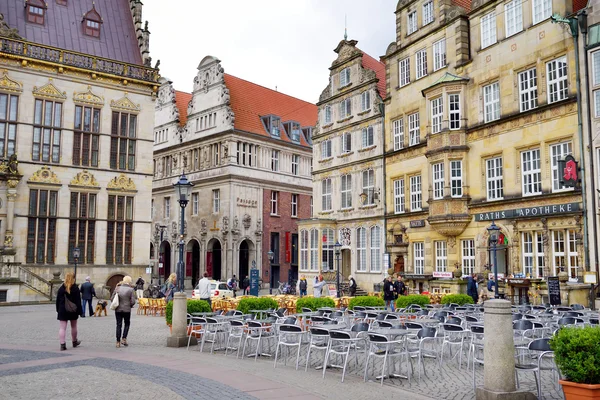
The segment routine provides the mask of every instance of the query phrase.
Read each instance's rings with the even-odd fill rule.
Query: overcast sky
[[[348,38],[358,40],[358,47],[377,59],[384,54],[389,43],[395,40],[395,13],[396,0],[213,0],[144,0],[143,19],[149,21],[150,39],[150,54],[154,63],[160,58],[160,73],[173,81],[176,89],[191,92],[197,66],[204,56],[211,55],[220,59],[225,72],[253,82],[314,103],[328,83],[329,68],[336,55],[333,50],[344,36],[344,15],[347,14]]]

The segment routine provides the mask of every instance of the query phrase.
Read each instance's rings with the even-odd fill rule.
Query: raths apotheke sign
[[[488,221],[505,219],[529,217],[544,216],[564,214],[578,211],[580,207],[579,203],[569,203],[565,204],[520,208],[516,209],[482,213],[475,214],[475,221]]]

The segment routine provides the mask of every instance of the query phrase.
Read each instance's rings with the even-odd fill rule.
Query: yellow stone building
[[[571,2],[552,0],[475,1],[443,0],[400,1],[397,6],[397,38],[386,50],[387,94],[385,105],[388,251],[397,271],[405,274],[413,291],[443,292],[457,289],[458,280],[452,278],[480,272],[487,278],[492,269],[493,253],[487,230],[493,220],[501,230],[496,251],[499,275],[508,281],[503,291],[517,303],[536,300],[538,284],[546,277],[556,275],[563,267],[572,281],[581,280],[584,270],[580,190],[561,185],[558,161],[570,154],[580,160],[577,130],[576,77],[573,40],[567,29],[550,21],[552,13],[566,15],[572,12]]]

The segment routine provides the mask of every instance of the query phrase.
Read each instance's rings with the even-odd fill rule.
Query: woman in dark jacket
[[[113,294],[112,301],[117,295],[119,298],[119,304],[115,311],[116,323],[116,347],[124,346],[128,346],[127,338],[130,325],[131,309],[135,304],[135,298],[134,291],[132,287],[132,278],[129,276],[125,276],[122,281],[117,286]],[[122,330],[123,321],[124,323],[124,329]]]
[[[70,321],[72,342],[74,348],[80,345],[82,343],[77,338],[77,322],[78,318],[82,313],[82,308],[81,297],[79,289],[75,283],[75,278],[74,273],[70,272],[66,274],[64,283],[59,289],[57,293],[56,304],[57,318],[60,322],[59,335],[61,351],[66,350],[66,335],[67,321]],[[74,310],[68,311],[67,308],[74,308]]]
[[[384,289],[384,298],[386,305],[386,310],[388,309],[388,305],[391,308],[392,312],[395,311],[394,300],[394,285],[392,282],[392,277],[390,276],[389,275],[384,284],[383,291]]]

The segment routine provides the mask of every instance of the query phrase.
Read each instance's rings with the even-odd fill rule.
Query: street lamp
[[[496,284],[495,297],[497,300],[499,297],[499,288],[498,277],[497,254],[497,247],[498,237],[500,229],[493,220],[492,223],[487,229],[489,234],[489,240],[492,244],[493,258],[493,263],[494,279]]]
[[[270,271],[269,269],[269,274],[270,284],[269,293],[272,294],[273,280],[272,268],[272,264],[274,259],[274,252],[271,250],[269,250],[267,254],[268,255],[269,263]]]
[[[76,281],[78,260],[80,256],[80,250],[78,247],[74,247],[72,251],[74,253],[72,253],[74,260],[74,271],[75,283]]]
[[[159,264],[158,273],[159,280],[158,282],[159,288],[161,285],[161,279],[164,268],[164,258],[163,243],[163,235],[167,227],[166,225],[159,225],[160,233],[160,242],[158,246],[159,259],[158,266]]]
[[[334,249],[337,265],[336,281],[337,297],[339,298],[341,297],[340,286],[340,255],[341,245],[338,240],[334,245]]]
[[[177,265],[177,289],[180,293],[184,291],[184,270],[183,251],[184,243],[183,238],[184,234],[185,214],[185,207],[187,206],[193,185],[187,178],[183,172],[178,181],[173,185],[176,189],[177,196],[181,211],[180,214],[180,230],[179,253],[179,261]]]

